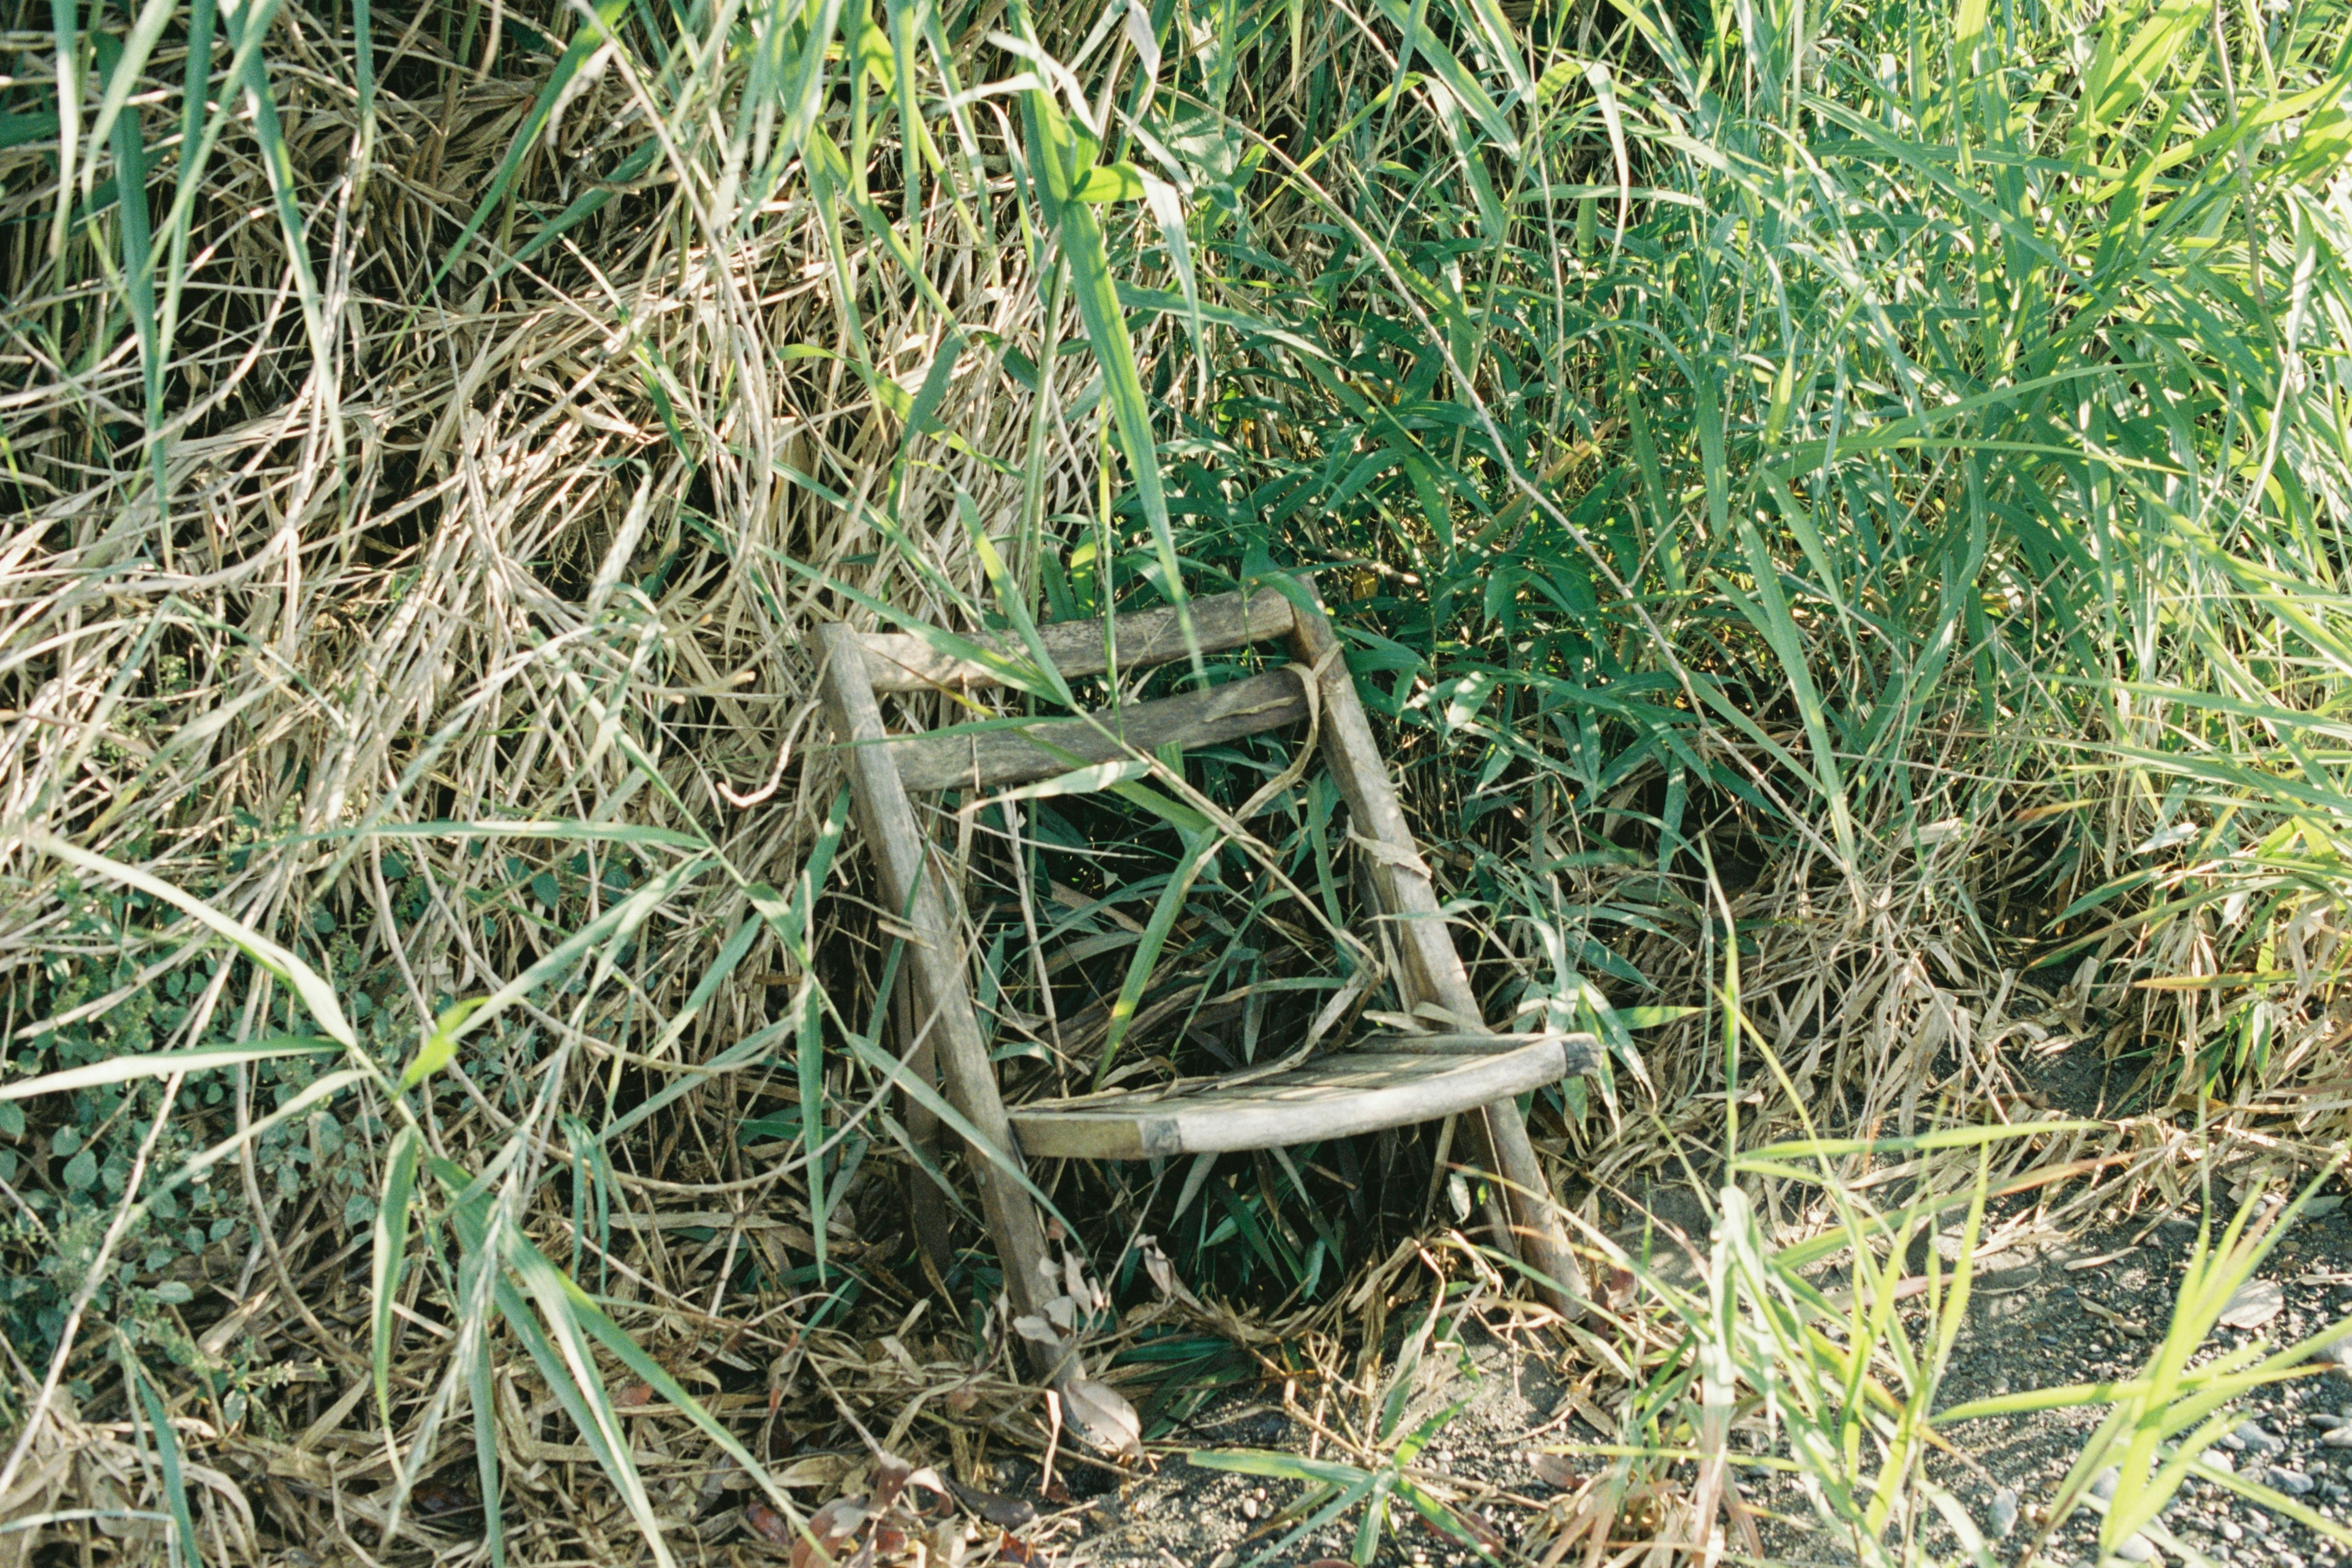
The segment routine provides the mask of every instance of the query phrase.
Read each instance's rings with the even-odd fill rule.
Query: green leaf
[[[274,1128],[300,1118],[313,1107],[362,1082],[383,1082],[371,1069],[348,1068],[314,1080],[268,1115],[251,1121],[246,1127],[184,1163],[179,1168],[156,1184],[158,1190],[169,1190],[205,1173]]]
[[[0,151],[55,141],[59,132],[59,120],[55,112],[0,113]]]
[[[160,1078],[289,1057],[335,1053],[340,1048],[331,1040],[278,1037],[242,1045],[207,1047],[174,1051],[119,1057],[0,1086],[0,1102],[142,1079]],[[16,1131],[23,1130],[22,1113],[11,1108],[7,1113],[15,1117]],[[0,1121],[0,1131],[7,1131],[5,1121]]]
[[[135,1385],[154,1443],[167,1510],[172,1518],[177,1559],[184,1568],[203,1568],[176,1432],[172,1425],[168,1410],[142,1368],[138,1367],[126,1346],[122,1352],[127,1373]]]
[[[1146,194],[1141,174],[1132,164],[1122,162],[1091,167],[1076,184],[1070,199],[1093,204],[1139,199]]]
[[[1318,1460],[1290,1454],[1255,1450],[1197,1450],[1186,1454],[1187,1463],[1202,1468],[1268,1478],[1345,1487],[1364,1480],[1367,1474],[1361,1468],[1339,1462]]]
[[[379,1413],[387,1435],[394,1430],[389,1401],[389,1374],[395,1304],[402,1279],[408,1227],[408,1213],[423,1145],[417,1128],[406,1127],[394,1138],[387,1155],[380,1204],[374,1223],[372,1267],[372,1361]]]
[[[1032,193],[1060,234],[1071,292],[1103,376],[1106,395],[1151,540],[1161,577],[1159,586],[1176,606],[1189,645],[1192,641],[1190,616],[1150,414],[1130,336],[1109,266],[1106,238],[1089,203],[1071,197],[1072,168],[1081,143],[1044,89],[1025,92],[1021,102],[1035,163],[1043,166],[1047,179],[1031,184]]]
[[[25,835],[28,847],[73,866],[136,889],[183,910],[237,945],[258,965],[292,987],[311,1016],[332,1041],[347,1049],[357,1050],[357,1039],[328,982],[292,953],[243,923],[152,875],[35,830]]]
[[[98,1175],[98,1164],[92,1151],[85,1149],[69,1160],[63,1173],[65,1183],[68,1189],[78,1192],[84,1191],[94,1185]]]
[[[2162,0],[2143,23],[2137,7],[2113,6],[2107,9],[2095,55],[2083,79],[2082,101],[2085,129],[2095,131],[2116,125],[2152,96],[2158,82],[2193,32],[2202,26],[2210,12],[2200,0]]]
[[[1703,1013],[1706,1009],[1694,1005],[1643,1005],[1615,1009],[1619,1021],[1629,1030],[1653,1027]]]
[[[1202,866],[1225,842],[1221,834],[1204,831],[1187,835],[1183,854],[1159,897],[1150,918],[1129,962],[1122,986],[1111,1011],[1108,1027],[1093,1078],[1094,1087],[1099,1090],[1117,1056],[1157,964],[1159,956]]]
[[[440,1012],[433,1028],[427,1032],[417,1052],[399,1081],[398,1090],[404,1092],[446,1067],[453,1059],[465,1021],[484,1005],[488,998],[476,998],[457,1003]]]

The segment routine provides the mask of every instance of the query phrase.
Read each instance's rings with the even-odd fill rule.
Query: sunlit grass
[[[699,1318],[759,1297],[763,1358],[934,1300],[978,1377],[1013,1373],[993,1268],[965,1214],[941,1298],[885,1222],[902,1176],[959,1187],[942,1113],[895,1065],[895,928],[866,905],[803,652],[810,626],[841,616],[1008,630],[1318,570],[1494,1017],[1600,1032],[1610,1072],[1536,1108],[1538,1141],[1583,1216],[1677,1140],[1737,1163],[1792,1141],[1979,1122],[2020,1087],[2032,1031],[2139,1055],[2135,1112],[2167,1129],[2342,1131],[2332,1100],[2274,1094],[2344,1076],[2335,996],[2352,826],[2345,516],[2352,499],[2352,114],[2345,6],[1920,7],[1181,5],[304,6],[153,0],[132,12],[27,8],[0,43],[0,789],[9,1083],[67,1073],[1,1106],[0,1325],[31,1375],[149,1425],[187,1364],[226,1428],[284,1393],[272,1357],[202,1347],[187,1279],[275,1282],[305,1353],[366,1368],[373,1413],[413,1479],[463,1408],[487,1442],[498,1376],[535,1366],[648,1534],[656,1515],[592,1367],[629,1342],[699,1356]],[[1394,1007],[1350,927],[1348,824],[1311,771],[1213,855],[1189,829],[1283,777],[1278,749],[1224,747],[1154,792],[941,811],[940,836],[966,858],[984,1026],[1017,1093],[1267,1060],[1318,1025]],[[1153,1169],[1041,1172],[1045,1196],[1139,1315],[1144,1235],[1195,1292],[1262,1314],[1325,1309],[1397,1238],[1479,1201],[1428,1133]],[[1730,1226],[1706,1305],[1651,1301],[1717,1354],[1700,1415],[1777,1376],[1843,1388],[1827,1453],[1882,1442],[1875,1479],[1832,1509],[1860,1541],[1917,1515],[1933,1365],[1908,1363],[1874,1405],[1755,1231]],[[628,1225],[705,1188],[770,1218],[766,1239],[690,1258]],[[1155,1320],[1097,1352],[1206,1388],[1238,1364],[1229,1340]],[[1780,1063],[1728,1097],[1720,979],[1736,960],[1754,1045]],[[370,1286],[313,1308],[297,1276],[367,1234]],[[2005,1165],[2122,1145],[2113,1124],[2002,1144]],[[1628,1363],[1628,1432],[1690,1396]],[[155,1203],[154,1176],[212,1149],[222,1182]],[[1105,691],[1029,682],[1011,705],[1100,701]],[[1909,1223],[1843,1209],[1859,1251]],[[213,1062],[185,1086],[107,1065]],[[340,1063],[256,1046],[320,1031]]]

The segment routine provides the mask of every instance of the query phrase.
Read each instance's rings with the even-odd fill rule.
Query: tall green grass
[[[2146,1055],[2145,1110],[2218,1100],[2224,1131],[2344,1070],[2333,996],[2352,818],[2345,720],[2352,34],[2342,5],[1414,5],[763,4],[78,7],[16,16],[0,65],[0,727],[11,1082],[81,1072],[7,1105],[6,1336],[82,1399],[124,1354],[194,1364],[226,1427],[289,1394],[173,1319],[190,1279],[296,1273],[371,1230],[372,1300],[287,1319],[314,1354],[361,1360],[412,1479],[462,1403],[487,1435],[500,1370],[536,1365],[649,1531],[655,1514],[593,1373],[604,1322],[686,1354],[698,1332],[654,1302],[754,1293],[815,1334],[930,1287],[881,1226],[885,1173],[954,1182],[888,1051],[893,930],[864,907],[798,646],[811,621],[844,614],[1014,627],[1318,568],[1457,916],[1491,1015],[1601,1030],[1610,1073],[1538,1107],[1538,1135],[1580,1206],[1657,1160],[1660,1125],[1714,1144],[1736,1088],[1745,1143],[1972,1117],[2016,1076],[2002,1011],[2023,986],[2075,1031]],[[1207,858],[1188,829],[1280,775],[1278,753],[1236,747],[1196,763],[1184,786],[941,816],[976,868],[975,944],[992,1037],[1022,1089],[1259,1058],[1331,1015],[1393,1009],[1366,949],[1333,941],[1351,905],[1345,825],[1312,779],[1280,789],[1247,843]],[[1396,1234],[1473,1210],[1433,1134],[1155,1170],[1067,1170],[1044,1179],[1133,1309],[1153,1234],[1197,1290],[1266,1311],[1328,1300]],[[681,1259],[613,1222],[698,1189],[754,1194],[798,1239]],[[305,1026],[278,984],[182,919],[197,907],[305,966],[352,1077],[236,1052]],[[1709,982],[1728,951],[1783,1076],[1727,1083]],[[1008,1354],[985,1251],[965,1247],[945,1282],[975,1363]],[[1223,1375],[1240,1361],[1215,1334],[1155,1325],[1117,1342],[1131,1365]],[[107,1061],[226,1049],[223,1092],[114,1076]],[[158,1160],[226,1148],[238,1182],[162,1200],[143,1186]],[[149,879],[58,876],[41,834]]]

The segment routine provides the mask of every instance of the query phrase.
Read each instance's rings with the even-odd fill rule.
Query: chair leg
[[[1477,1002],[1444,921],[1434,889],[1419,856],[1349,673],[1339,658],[1337,637],[1319,608],[1300,608],[1293,635],[1294,650],[1302,662],[1321,667],[1322,745],[1359,834],[1391,849],[1369,868],[1404,961],[1399,984],[1413,1002],[1433,1004],[1470,1028],[1483,1027]],[[1553,1309],[1572,1319],[1582,1311],[1581,1278],[1551,1209],[1551,1194],[1515,1102],[1488,1106],[1483,1117],[1469,1119],[1474,1155],[1514,1189],[1508,1200],[1516,1256],[1551,1284],[1538,1284],[1538,1293]]]
[[[1483,1118],[1495,1158],[1494,1171],[1509,1185],[1506,1204],[1512,1216],[1517,1256],[1538,1278],[1538,1291],[1546,1303],[1572,1321],[1581,1317],[1588,1299],[1581,1270],[1553,1210],[1551,1189],[1527,1133],[1524,1119],[1515,1100],[1504,1100],[1486,1106]]]
[[[948,1205],[934,1180],[919,1164],[909,1163],[905,1173],[905,1195],[914,1239],[931,1272],[942,1281],[954,1258]],[[935,1165],[940,1162],[940,1121],[938,1116],[910,1093],[902,1096],[902,1114],[910,1142]],[[911,984],[901,984],[892,1004],[897,1039],[915,1038],[917,1029]],[[907,1064],[910,1072],[935,1088],[939,1081],[933,1050],[925,1036]]]
[[[898,771],[880,743],[886,734],[856,636],[847,626],[835,624],[816,628],[824,693],[842,749],[859,826],[875,859],[884,898],[908,921],[916,1023],[933,1046],[945,1097],[971,1130],[970,1164],[1002,1265],[1009,1310],[1013,1317],[1042,1314],[1046,1254],[1043,1227],[1026,1186],[1022,1162],[980,1030],[962,962],[962,948]],[[1016,1335],[1039,1377],[1056,1381],[1067,1372],[1066,1354]]]

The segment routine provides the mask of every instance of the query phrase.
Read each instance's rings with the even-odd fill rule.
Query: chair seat
[[[1035,1102],[1008,1108],[1011,1122],[1025,1154],[1050,1158],[1133,1159],[1282,1147],[1417,1123],[1483,1106],[1599,1067],[1599,1041],[1589,1034],[1376,1036],[1270,1076],[1234,1075],[1162,1088]]]

